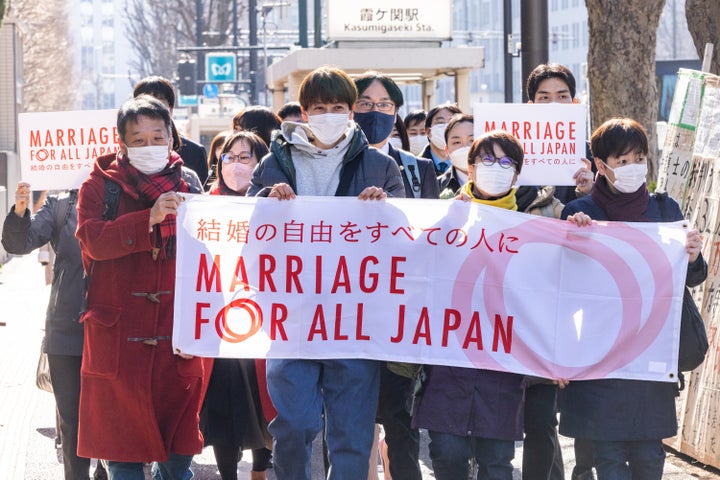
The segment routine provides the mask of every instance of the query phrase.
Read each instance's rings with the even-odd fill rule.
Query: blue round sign
[[[203,95],[207,98],[213,99],[218,97],[219,91],[218,87],[216,84],[208,83],[203,86]]]

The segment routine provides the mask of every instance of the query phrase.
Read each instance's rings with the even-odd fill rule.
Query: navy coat
[[[679,392],[675,383],[613,379],[572,382],[558,394],[561,414],[560,433],[566,436],[601,441],[641,441],[667,438],[676,435],[677,429],[675,398]],[[652,195],[644,216],[654,222],[683,220],[683,216],[678,204],[672,199],[664,195]],[[577,212],[583,212],[595,220],[608,220],[607,214],[593,200],[589,195],[568,203],[562,214],[563,219]],[[701,284],[707,275],[707,264],[700,255],[697,260],[688,266],[686,284],[691,287]]]

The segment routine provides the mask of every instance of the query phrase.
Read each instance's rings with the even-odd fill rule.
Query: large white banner
[[[585,164],[581,160],[586,157],[586,106],[578,104],[534,104],[476,103],[474,107],[474,132],[475,138],[486,132],[498,129],[508,131],[522,143],[525,155],[522,170],[518,178],[518,185],[576,185],[572,175]]]
[[[188,196],[178,214],[177,286],[173,346],[181,352],[210,357],[333,358],[366,358],[473,367],[568,379],[617,378],[675,381],[681,303],[688,258],[683,223],[600,223],[583,229],[564,222],[461,201],[391,199],[386,201],[361,201],[355,198],[299,197],[293,200],[213,196]]]
[[[97,157],[116,152],[119,148],[119,140],[116,127],[117,110],[94,110],[88,111],[44,112],[22,113],[18,117],[19,139],[19,148],[21,160],[21,177],[23,181],[29,182],[33,190],[62,190],[72,188],[78,188],[90,173]]]

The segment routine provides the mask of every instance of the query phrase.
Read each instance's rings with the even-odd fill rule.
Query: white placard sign
[[[365,40],[372,41],[395,40],[420,41],[435,40],[446,40],[451,38],[452,20],[452,2],[448,0],[364,0],[357,2],[349,2],[345,0],[329,0],[328,5],[328,39],[333,40]]]
[[[572,175],[584,165],[581,159],[586,157],[586,106],[577,104],[531,104],[477,103],[474,107],[474,130],[475,138],[488,131],[498,129],[508,131],[522,142],[525,154],[524,163],[518,181],[518,185],[576,185]]]
[[[21,159],[21,179],[31,184],[32,190],[62,190],[70,188],[78,188],[92,170],[95,159],[100,156],[116,152],[119,148],[116,124],[117,110],[104,110],[22,113],[18,117],[19,133],[19,147]]]

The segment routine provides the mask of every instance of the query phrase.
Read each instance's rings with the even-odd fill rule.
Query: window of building
[[[572,48],[577,49],[575,48],[579,48],[580,44],[580,30],[581,24],[579,23],[573,23],[572,28]]]
[[[83,73],[93,71],[94,67],[94,46],[81,46],[80,66]]]
[[[114,41],[114,29],[115,28],[106,26],[102,28],[102,32],[101,37],[103,42],[110,42]]]

